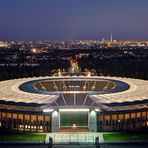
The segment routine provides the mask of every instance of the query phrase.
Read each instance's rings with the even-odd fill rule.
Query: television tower
[[[110,43],[114,42],[113,41],[113,38],[112,33],[111,31],[110,38]]]
[[[110,40],[109,40],[107,45],[108,47],[112,47],[113,40],[112,33],[110,35]]]

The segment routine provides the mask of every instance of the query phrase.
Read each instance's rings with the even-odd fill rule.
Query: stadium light
[[[96,112],[102,111],[99,109],[95,109]]]
[[[54,110],[52,109],[44,109],[43,112],[52,112]]]
[[[93,109],[91,112],[91,116],[96,116],[96,113]]]
[[[86,111],[86,112],[90,110],[88,109],[81,108],[83,109],[60,109],[60,112],[81,112]]]

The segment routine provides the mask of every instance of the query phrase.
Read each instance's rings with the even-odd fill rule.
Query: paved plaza
[[[49,141],[49,137],[52,137],[53,141],[53,143],[57,144],[61,143],[66,144],[74,143],[81,144],[85,143],[86,144],[93,144],[95,143],[95,139],[98,135],[99,139],[99,143],[100,142],[102,143],[103,141],[103,137],[101,133],[94,133],[90,132],[86,133],[87,132],[83,133],[66,133],[62,132],[64,133],[60,132],[62,133],[48,133],[46,137],[46,143],[50,142]]]

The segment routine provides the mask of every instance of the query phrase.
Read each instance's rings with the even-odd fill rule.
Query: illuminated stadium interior
[[[93,91],[101,91],[110,90],[114,88],[115,88],[115,84],[112,82],[103,80],[101,81],[102,80],[98,81],[100,80],[95,81],[91,81],[81,80],[83,81],[77,80],[78,81],[74,80],[75,81],[68,80],[70,81],[43,81],[37,82],[34,86],[35,89],[48,91],[58,91],[67,92],[67,91],[69,92],[74,91],[78,92],[79,91],[86,91],[84,92]]]
[[[72,77],[70,78],[66,78],[62,79],[58,78],[54,79],[55,78],[49,79],[44,79],[33,81],[28,82],[21,85],[20,88],[20,89],[24,91],[44,94],[51,94],[56,92],[61,93],[88,93],[101,94],[119,92],[124,91],[128,89],[129,87],[130,86],[126,83],[120,81],[107,79],[99,78],[92,78],[94,79],[88,78],[76,78]]]
[[[116,131],[137,130],[148,127],[148,81],[135,79],[114,77],[82,76],[63,76],[58,76],[48,77],[38,77],[26,78],[3,81],[0,82],[0,128],[7,128],[11,130],[17,130],[33,132],[48,132],[71,131],[73,132],[78,131],[96,131]]]

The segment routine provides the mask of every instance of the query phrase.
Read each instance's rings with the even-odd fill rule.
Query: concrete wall
[[[52,114],[52,121],[51,125],[52,123],[51,128],[52,128],[51,131],[54,132],[59,132],[59,125],[60,127],[59,123],[60,125],[60,120],[59,111],[54,111]]]
[[[95,111],[93,110],[89,112],[89,131],[92,132],[97,132],[97,115]]]

